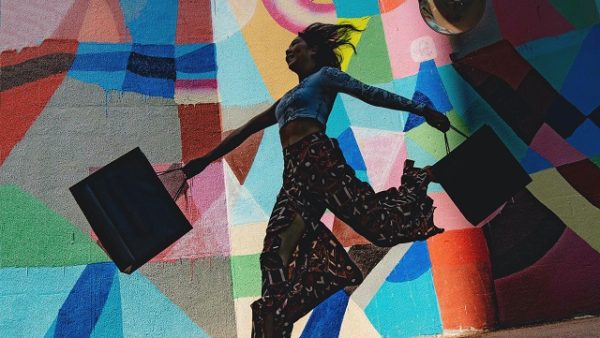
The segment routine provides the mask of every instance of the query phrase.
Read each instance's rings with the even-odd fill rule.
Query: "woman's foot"
[[[423,169],[429,176],[431,182],[439,183],[436,178],[433,172],[433,168],[430,166],[425,166]]]

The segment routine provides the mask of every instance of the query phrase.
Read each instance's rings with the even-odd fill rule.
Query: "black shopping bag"
[[[466,219],[474,225],[478,224],[528,184],[532,180],[489,125],[484,125],[446,156],[433,165],[432,170],[437,179]],[[446,137],[446,145],[448,152],[449,150]]]
[[[104,249],[122,272],[131,273],[189,231],[192,227],[154,171],[151,165],[139,148],[136,148],[100,169],[70,188],[72,194],[92,227]]]

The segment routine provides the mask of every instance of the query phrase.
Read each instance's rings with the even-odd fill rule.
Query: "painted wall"
[[[429,189],[437,207],[434,221],[448,231],[431,239],[386,249],[374,247],[329,213],[323,218],[367,276],[359,287],[338,292],[295,325],[295,337],[407,337],[559,319],[600,310],[600,2],[592,0],[489,0],[483,21],[474,30],[454,39],[432,32],[421,19],[416,0],[310,1],[258,0],[4,0],[0,2],[0,129],[0,335],[8,337],[96,336],[111,337],[249,337],[250,303],[260,295],[258,258],[267,221],[281,183],[282,159],[276,126],[256,134],[236,150],[192,180],[190,190],[177,201],[195,229],[132,275],[121,274],[95,242],[96,238],[67,188],[134,147],[140,146],[157,170],[201,155],[237,127],[261,111],[295,85],[296,78],[286,67],[283,52],[298,30],[312,22],[350,21],[367,30],[355,37],[358,55],[346,52],[345,70],[363,81],[427,103],[446,114],[456,126],[471,133],[484,123],[491,124],[534,181],[478,227],[466,222],[439,184]],[[404,159],[411,158],[420,166],[431,164],[445,154],[442,135],[408,113],[372,107],[342,94],[336,101],[326,132],[337,139],[358,175],[379,190],[399,183]],[[451,145],[463,140],[451,132]]]

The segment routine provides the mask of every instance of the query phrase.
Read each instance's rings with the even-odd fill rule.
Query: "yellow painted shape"
[[[561,175],[554,167],[531,175],[533,181],[526,187],[536,198],[553,212],[572,230],[585,241],[596,250],[600,252],[600,210],[593,205],[577,192]]]
[[[363,30],[366,29],[371,18],[372,17],[364,17],[360,18],[338,18],[338,24],[352,24],[359,29]],[[346,71],[349,65],[350,61],[354,54],[353,49],[349,46],[343,46],[338,47],[343,59],[341,65],[341,70]],[[357,47],[359,42],[362,36],[363,32],[356,32],[351,34],[351,42]]]
[[[258,1],[254,15],[242,30],[242,33],[259,72],[272,98],[277,100],[298,83],[298,79],[296,75],[288,69],[285,59],[285,51],[295,36],[295,35],[282,27],[272,18],[264,6],[262,1]],[[240,83],[241,87],[245,84]]]
[[[267,222],[261,223],[238,225],[230,227],[230,234],[231,256],[257,254],[262,252],[263,244],[263,239],[266,233]]]

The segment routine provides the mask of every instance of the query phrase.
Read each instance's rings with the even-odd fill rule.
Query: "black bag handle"
[[[448,139],[447,134],[447,132],[444,132],[444,137],[446,152],[448,155],[450,152],[450,148]],[[466,139],[468,139],[468,136],[464,133],[455,127],[451,125],[450,124],[450,128],[461,135]]]

